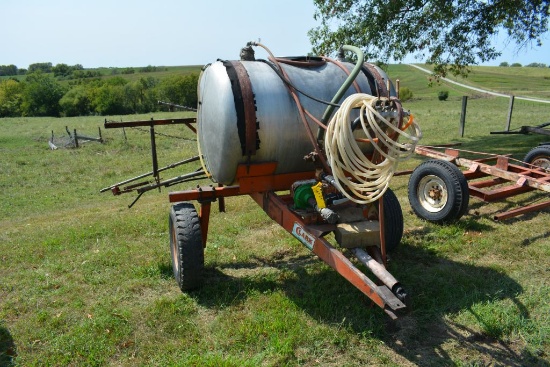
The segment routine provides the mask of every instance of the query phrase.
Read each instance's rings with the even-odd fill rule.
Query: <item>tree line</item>
[[[534,62],[525,66],[525,67],[542,68],[550,67],[550,66],[548,66],[544,63],[538,63]],[[522,64],[520,63],[514,63],[510,64],[507,62],[502,62],[498,65],[501,67],[522,67]]]
[[[137,80],[132,81],[120,76],[114,76],[106,78],[86,75],[87,70],[77,66],[69,67],[70,70],[46,63],[40,63],[39,66],[27,71],[24,79],[9,78],[0,80],[0,117],[39,116],[55,116],[114,115],[155,112],[160,109],[159,100],[192,107],[197,107],[197,93],[198,73],[194,73],[182,75],[171,75],[161,80],[152,76],[142,77]],[[82,76],[63,83],[58,80],[75,73]]]

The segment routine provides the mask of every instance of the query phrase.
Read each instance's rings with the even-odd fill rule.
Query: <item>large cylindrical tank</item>
[[[308,137],[296,104],[280,76],[264,61],[216,61],[204,70],[199,81],[199,102],[197,118],[199,149],[203,156],[204,162],[214,181],[227,185],[234,183],[237,167],[240,163],[269,162],[278,161],[276,174],[315,170],[313,164],[305,161],[303,157],[314,150]],[[280,63],[292,84],[298,89],[321,100],[331,101],[348,76],[340,66],[330,62],[322,62],[304,58],[305,61],[288,63],[284,62]],[[389,80],[381,69],[366,63],[356,79],[360,92],[376,95],[378,91],[387,89],[380,80]],[[320,120],[328,105],[313,100],[299,93],[299,97],[303,107]],[[346,92],[342,99],[359,91],[352,85]],[[310,127],[316,136],[317,125],[310,121]],[[343,62],[343,66],[351,71],[355,65]],[[391,94],[396,95],[392,86]]]

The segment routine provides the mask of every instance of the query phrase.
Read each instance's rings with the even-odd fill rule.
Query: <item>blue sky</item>
[[[0,46],[0,65],[14,64],[20,68],[27,68],[29,64],[40,62],[64,63],[70,65],[81,64],[86,68],[98,67],[201,65],[220,59],[238,59],[240,49],[249,41],[259,39],[278,56],[304,55],[312,50],[306,32],[317,25],[313,17],[315,9],[311,0],[236,0],[232,1],[210,0],[132,0],[45,0],[0,0],[0,32],[2,39]],[[497,45],[504,55],[489,64],[498,65],[501,61],[518,62],[524,65],[534,62],[550,64],[550,35],[545,35],[543,47],[528,49],[515,53],[514,46]],[[262,50],[258,50],[258,57],[266,57]],[[422,61],[409,58],[405,62],[418,62]]]

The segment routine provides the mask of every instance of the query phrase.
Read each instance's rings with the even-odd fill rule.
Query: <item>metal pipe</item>
[[[101,188],[100,193],[110,190],[114,188],[137,180],[148,176],[153,175],[154,171],[151,171],[127,180],[123,181],[102,189]],[[175,163],[169,165],[161,168],[157,169],[157,172],[161,172],[178,166],[184,164],[197,161],[199,160],[199,156],[195,156],[185,160]]]
[[[197,171],[190,173],[182,175],[167,180],[161,181],[135,190],[139,193],[149,191],[153,189],[163,187],[161,186],[167,187],[171,186],[175,184],[187,181],[191,179],[199,176],[204,175],[204,171],[202,169],[198,169]],[[205,178],[207,177],[202,177]]]
[[[390,289],[393,289],[394,286],[398,284],[398,281],[386,270],[384,266],[371,257],[366,251],[361,248],[353,248],[351,250],[358,260],[362,263],[376,276]]]
[[[156,148],[155,135],[154,126],[152,125],[151,124],[150,129],[151,149],[152,155],[153,175],[157,184],[159,181],[158,165]]]

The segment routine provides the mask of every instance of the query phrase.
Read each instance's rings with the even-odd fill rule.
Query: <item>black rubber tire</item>
[[[392,190],[388,188],[383,196],[384,210],[384,230],[386,250],[388,252],[395,250],[401,241],[404,229],[404,220],[401,206],[396,196]]]
[[[424,162],[417,167],[411,175],[408,186],[408,194],[410,205],[417,216],[431,222],[439,224],[452,222],[458,220],[467,212],[469,201],[469,194],[468,183],[463,173],[453,164],[446,161],[433,159]],[[433,195],[440,196],[434,200]]]
[[[541,167],[547,170],[550,170],[550,145],[540,145],[530,150],[526,155],[523,160],[525,162],[537,166]]]
[[[202,235],[199,217],[193,204],[188,202],[174,204],[171,208],[169,218],[170,244],[173,272],[175,278],[180,288],[183,292],[195,289],[201,286],[203,281],[204,261],[204,248],[202,242]]]

